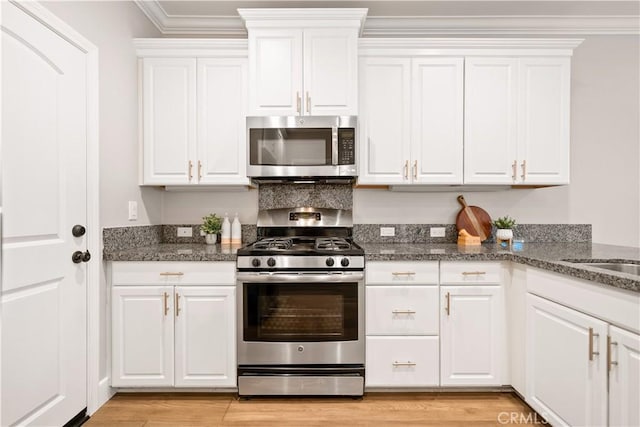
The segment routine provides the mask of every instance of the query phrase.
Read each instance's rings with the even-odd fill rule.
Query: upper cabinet
[[[239,13],[245,21],[249,36],[249,115],[265,116],[276,115],[357,115],[357,53],[358,35],[367,9],[239,9]]]
[[[138,39],[136,45],[140,62],[140,114],[142,150],[140,181],[142,185],[247,185],[249,181],[246,176],[246,143],[245,120],[247,108],[247,85],[248,75],[247,42],[240,40],[204,40]]]
[[[569,183],[569,161],[570,61],[568,57],[474,57],[466,60],[465,82],[465,183],[474,184],[540,185]]]
[[[569,183],[569,169],[570,55],[581,40],[563,39],[361,39],[359,43],[360,114],[359,119],[359,184],[386,185],[559,185]]]

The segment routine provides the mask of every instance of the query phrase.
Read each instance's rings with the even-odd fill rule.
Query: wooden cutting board
[[[486,211],[479,207],[475,206],[468,206],[463,196],[461,194],[457,199],[462,207],[456,218],[456,226],[458,230],[464,229],[471,235],[479,236],[482,241],[486,240],[491,234],[492,225],[490,216]]]

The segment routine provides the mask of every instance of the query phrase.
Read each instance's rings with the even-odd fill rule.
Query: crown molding
[[[248,54],[248,39],[216,39],[206,38],[202,39],[186,38],[138,38],[133,41],[137,57],[146,57],[150,56],[157,57],[223,57],[227,58],[232,57],[246,58]]]
[[[430,16],[416,17],[378,16],[360,17],[359,12],[345,14],[344,10],[365,11],[367,9],[342,9],[342,16],[352,20],[357,19],[364,23],[362,29],[362,37],[391,37],[395,36],[414,37],[442,35],[640,35],[640,16],[596,15],[561,16],[557,15],[533,16]],[[222,37],[247,37],[245,24],[240,16],[208,16],[168,15],[157,0],[133,0],[163,35],[202,35]],[[240,9],[245,17],[266,19],[263,9]],[[280,18],[275,18],[271,8],[268,19],[295,20],[293,12],[286,12],[296,9],[280,9]],[[322,16],[328,19],[338,19],[339,14],[328,12],[337,9],[325,9]]]

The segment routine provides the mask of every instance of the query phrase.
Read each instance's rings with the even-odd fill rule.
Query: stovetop
[[[349,238],[324,236],[322,237],[268,237],[259,240],[238,250],[238,256],[267,256],[271,255],[286,256],[312,256],[333,255],[356,256],[362,256],[364,253],[363,249]]]

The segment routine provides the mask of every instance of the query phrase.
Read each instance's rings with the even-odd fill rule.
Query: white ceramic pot
[[[205,238],[206,244],[213,245],[217,243],[217,234],[205,234]]]
[[[513,238],[513,230],[511,229],[497,229],[496,234],[496,240],[512,240]]]

